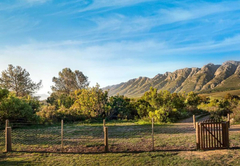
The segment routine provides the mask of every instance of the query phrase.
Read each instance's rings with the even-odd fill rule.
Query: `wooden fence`
[[[12,142],[13,144],[12,137],[12,129],[13,128],[9,127],[9,122],[10,121],[6,120],[5,133],[5,152],[9,152],[13,151],[12,148]],[[109,131],[107,126],[106,125],[105,118],[103,121],[103,138],[104,152],[109,152],[109,138],[108,134]],[[67,151],[65,149],[64,151],[65,141],[68,142],[70,140],[71,142],[71,139],[65,138],[64,128],[64,124],[63,120],[61,120],[61,124],[60,135],[59,140],[60,138],[60,146],[61,152]],[[152,130],[151,134],[152,138],[152,146],[151,148],[154,152],[154,122],[152,118]],[[48,142],[48,140],[44,141],[47,142]],[[26,137],[24,137],[23,142],[25,138]],[[21,136],[17,137],[20,138]],[[28,139],[31,140],[31,139],[32,138]],[[80,139],[79,137],[78,139]]]
[[[229,148],[229,122],[221,122],[214,120],[205,120],[205,121],[198,123],[197,121],[196,126],[196,139],[197,149],[205,150],[210,149],[220,149]]]

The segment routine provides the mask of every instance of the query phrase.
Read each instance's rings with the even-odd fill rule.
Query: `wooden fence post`
[[[61,152],[63,152],[63,120],[61,120]]]
[[[108,127],[104,127],[104,142],[105,152],[108,152],[109,151],[108,146]]]
[[[152,149],[154,152],[154,119],[152,117]]]
[[[11,132],[11,127],[6,127],[5,132],[5,151],[7,152],[11,152],[12,151],[12,147]]]
[[[196,127],[196,122],[195,115],[193,115],[193,125],[195,129]]]
[[[203,139],[204,141],[203,137],[202,124],[201,123],[197,124],[199,125],[199,130],[198,128],[199,132],[199,138],[198,136],[199,139],[200,149],[203,149]]]
[[[196,122],[196,147],[198,151],[200,148],[200,139],[199,126],[198,122]]]
[[[227,127],[226,125],[226,147],[229,148],[229,127],[230,123],[226,123]]]

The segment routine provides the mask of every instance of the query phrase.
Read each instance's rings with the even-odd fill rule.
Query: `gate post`
[[[224,123],[223,121],[222,124],[222,136],[223,146],[225,149],[226,145],[226,129],[227,125],[225,125],[229,122]]]
[[[196,147],[198,151],[200,148],[200,138],[199,129],[199,125],[197,121],[195,125],[196,129]]]
[[[12,151],[12,147],[11,132],[11,127],[6,127],[5,132],[5,152],[11,152]]]
[[[226,139],[226,148],[229,148],[229,127],[230,123],[226,123],[226,130],[224,131],[226,131],[225,135]]]
[[[202,123],[199,123],[199,135],[198,139],[199,137],[199,143],[201,151],[203,148],[203,136],[202,127]]]

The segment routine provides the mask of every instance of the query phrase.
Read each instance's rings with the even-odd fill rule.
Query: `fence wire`
[[[196,149],[196,141],[195,130],[193,126],[192,125],[179,123],[180,124],[157,126],[154,127],[154,134],[155,146],[155,150],[192,150]]]
[[[36,151],[53,152],[57,152],[61,150],[61,127],[59,126],[49,126],[39,125],[35,126],[34,124],[34,126],[22,128],[18,128],[12,129],[12,149],[15,151]]]
[[[151,135],[152,129],[150,125],[145,125],[140,127],[136,125],[132,125],[134,126],[109,126],[108,129],[109,150],[111,152],[117,152],[136,151],[151,151],[152,149],[152,137]]]
[[[63,124],[63,138],[61,135],[61,124],[53,126],[36,125],[17,128],[13,127],[12,130],[12,149],[15,151],[25,151],[36,152],[40,151],[45,152],[56,152],[79,153],[100,153],[104,152],[104,134],[102,124],[91,125]],[[186,123],[178,123],[180,124],[158,125],[154,125],[154,134],[152,135],[152,125],[141,125],[129,124],[125,125],[117,124],[107,124],[108,130],[108,143],[110,152],[127,152],[148,151],[152,151],[154,146],[154,150],[158,151],[165,150],[196,150],[196,133],[192,124]],[[240,127],[231,126],[230,131],[230,147],[240,147],[239,138],[240,140]],[[4,151],[5,145],[5,134],[4,130],[0,130],[0,150]]]
[[[89,153],[104,152],[103,135],[103,127],[101,126],[92,126],[78,125],[76,126],[73,125],[69,126],[64,126],[63,131],[63,152],[72,152],[85,153]]]

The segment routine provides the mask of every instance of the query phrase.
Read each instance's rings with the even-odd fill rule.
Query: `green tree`
[[[178,93],[174,93],[172,94],[171,95],[171,101],[170,99],[171,102],[170,103],[171,107],[178,109],[183,109],[185,106],[184,100],[185,100],[184,96],[182,94]]]
[[[57,121],[58,119],[57,110],[56,112],[55,106],[49,105],[44,105],[39,112],[35,113],[41,118],[41,121],[45,123],[45,122],[49,122],[51,123]]]
[[[14,66],[10,64],[8,67],[8,69],[3,71],[0,80],[0,86],[9,90],[9,91],[13,91],[15,92],[17,97],[21,97],[33,94],[36,90],[39,90],[42,84],[42,81],[36,83],[31,80],[30,75],[26,70],[21,68],[20,66],[14,67]]]
[[[74,103],[70,109],[72,109],[76,111],[85,115],[86,117],[91,118],[98,117],[103,115],[106,114],[106,109],[108,97],[108,92],[103,92],[103,90],[99,88],[99,85],[95,85],[97,86],[91,88],[85,89],[79,89],[75,91],[75,96],[74,98],[76,99]]]
[[[87,88],[89,84],[88,79],[88,77],[83,74],[83,73],[78,70],[75,70],[74,72],[69,68],[65,68],[60,72],[58,73],[59,77],[53,77],[52,82],[56,85],[52,86],[51,87],[51,88],[53,92],[69,94],[74,91],[79,89],[83,89]]]
[[[135,104],[135,108],[136,108],[138,115],[140,118],[143,118],[148,116],[150,111],[153,111],[153,109],[149,103],[149,102],[146,101],[142,99],[139,99]]]
[[[162,104],[163,100],[162,102],[162,98],[160,98],[158,93],[157,92],[158,90],[156,88],[150,87],[150,90],[144,93],[144,96],[143,94],[142,99],[148,102],[154,109],[158,109]]]
[[[9,94],[8,96],[4,96],[0,101],[0,122],[2,123],[7,119],[11,120],[12,121],[17,120],[21,120],[27,122],[27,121],[32,122],[36,122],[37,118],[35,113],[31,106],[23,99],[18,98],[13,95],[14,94]],[[6,90],[0,89],[0,90],[0,95],[1,93]]]
[[[137,111],[135,106],[133,102],[130,101],[132,100],[128,98],[123,96],[124,95],[119,95],[115,96],[110,96],[108,104],[110,108],[110,115],[107,117],[110,119],[116,118],[133,119],[136,114],[137,116]]]
[[[187,105],[195,107],[197,107],[198,103],[199,105],[201,101],[199,96],[197,96],[199,95],[193,92],[189,92],[186,97],[186,101],[185,101]]]

